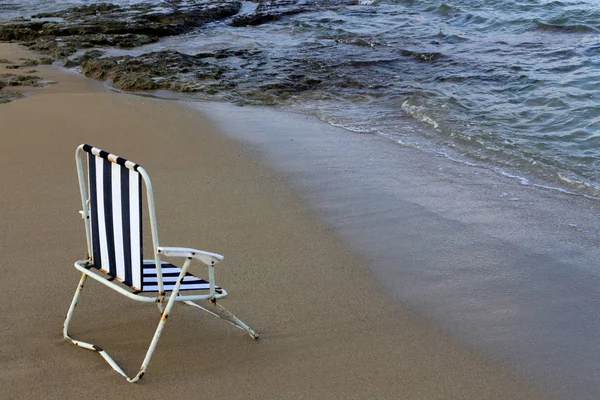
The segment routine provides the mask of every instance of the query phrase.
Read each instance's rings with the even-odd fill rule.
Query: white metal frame
[[[148,206],[157,276],[157,281],[159,289],[155,296],[143,295],[132,292],[91,268],[92,241],[91,234],[90,211],[82,158],[86,153],[81,144],[75,152],[82,205],[81,215],[85,222],[88,256],[86,260],[78,260],[74,265],[82,274],[66,317],[63,328],[63,336],[79,347],[98,352],[108,363],[112,368],[126,378],[128,382],[134,383],[140,380],[145,373],[172,308],[176,302],[182,302],[187,305],[198,308],[227,321],[246,332],[254,339],[258,339],[257,333],[247,325],[219,304],[217,300],[226,297],[227,293],[224,289],[216,290],[214,268],[215,264],[223,259],[223,255],[189,248],[175,247],[163,247],[159,246],[158,236],[152,187],[149,176],[141,166],[137,168],[143,179],[146,189]],[[133,300],[149,303],[156,303],[161,313],[161,318],[141,366],[136,375],[130,378],[105,351],[96,345],[78,340],[69,336],[68,329],[82,290],[88,277],[93,279]],[[181,284],[193,260],[198,260],[208,266],[209,294],[179,295]],[[163,256],[186,259],[174,288],[170,294],[164,293],[161,266]],[[206,301],[207,308],[201,305],[196,301]]]

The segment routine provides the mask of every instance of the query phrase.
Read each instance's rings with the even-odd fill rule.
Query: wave
[[[600,33],[600,30],[591,26],[583,24],[574,24],[570,25],[560,24],[555,24],[538,21],[536,21],[535,24],[536,25],[535,29],[542,31],[548,31],[566,33]]]
[[[433,118],[426,114],[426,108],[422,106],[412,105],[407,100],[402,103],[401,107],[407,114],[411,116],[417,120],[430,126],[434,129],[437,129],[439,126],[438,122],[433,119]]]
[[[433,6],[428,9],[428,11],[433,11],[439,14],[444,15],[457,14],[463,12],[459,8],[451,5],[447,3],[443,3],[437,6]]]

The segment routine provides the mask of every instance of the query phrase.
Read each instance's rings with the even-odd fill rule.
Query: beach
[[[449,336],[429,321],[384,293],[384,287],[365,265],[369,262],[310,207],[305,197],[254,150],[222,133],[215,123],[197,111],[174,102],[107,91],[103,84],[47,66],[35,67],[39,76],[58,83],[41,88],[22,89],[28,96],[0,106],[0,124],[3,194],[0,198],[2,245],[0,293],[3,304],[0,355],[0,385],[3,399],[41,398],[46,399],[161,397],[280,399],[285,398],[352,399],[544,399],[553,397],[511,370]],[[83,142],[143,164],[153,181],[161,245],[194,247],[225,254],[225,261],[216,267],[217,283],[230,291],[223,304],[252,326],[262,337],[257,343],[230,325],[188,307],[175,306],[146,376],[138,385],[128,384],[96,354],[69,345],[61,336],[63,320],[79,278],[72,262],[85,257],[84,228],[78,213],[80,207],[73,151]],[[137,370],[160,317],[155,306],[137,304],[91,281],[85,288],[71,327],[74,337],[86,338],[108,351],[130,374]],[[15,45],[1,44],[0,58],[16,60],[26,54]]]

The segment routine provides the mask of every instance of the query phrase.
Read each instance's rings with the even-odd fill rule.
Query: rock
[[[87,16],[96,16],[100,14],[116,10],[122,8],[116,4],[103,3],[74,7],[68,10],[68,15],[75,16],[81,18]],[[57,12],[36,14],[31,18],[65,18],[65,11],[58,11]]]
[[[85,62],[92,59],[97,59],[103,56],[104,52],[97,50],[91,50],[78,57],[71,59],[67,59],[64,63],[64,67],[69,68],[80,66]]]
[[[31,75],[26,75],[4,74],[0,74],[0,81],[3,85],[8,86],[40,86],[39,82],[41,79],[40,77]]]
[[[33,40],[39,36],[39,31],[42,29],[43,23],[37,22],[20,22],[14,23],[4,24],[0,25],[0,41],[18,41]]]
[[[118,66],[118,64],[116,60],[108,58],[102,59],[96,59],[92,58],[87,60],[82,63],[81,68],[82,73],[86,76],[89,77],[102,80],[107,78]]]
[[[36,66],[40,63],[37,60],[33,59],[20,58],[21,64],[20,62],[20,67],[35,66]]]
[[[230,25],[235,27],[244,26],[260,25],[265,23],[277,21],[283,17],[317,10],[317,9],[332,8],[338,5],[345,4],[351,4],[356,2],[356,0],[330,0],[326,2],[322,2],[302,0],[261,0],[253,13],[238,15],[231,21]]]
[[[102,49],[107,47],[130,48],[157,42],[162,37],[189,32],[209,22],[224,20],[234,26],[258,25],[278,20],[294,14],[322,9],[335,9],[341,5],[352,4],[357,0],[257,0],[256,9],[252,13],[239,15],[242,3],[236,0],[167,0],[161,4],[139,3],[127,6],[120,6],[104,3],[78,7],[47,14],[38,14],[38,18],[0,23],[0,40],[17,40],[33,50],[50,56],[36,61],[45,65],[55,60],[62,61],[66,67],[80,67],[83,74],[92,78],[112,81],[116,88],[129,91],[168,89],[183,92],[197,92],[242,104],[276,104],[303,92],[317,90],[334,85],[337,89],[366,87],[365,78],[340,72],[340,68],[352,68],[355,61],[331,62],[326,59],[314,59],[301,53],[272,54],[254,49],[229,48],[190,55],[171,51],[161,51],[132,56],[107,56]],[[372,41],[355,35],[339,38],[344,44],[372,47]],[[423,61],[434,60],[437,55],[405,52],[405,56],[416,57]],[[60,18],[61,22],[47,21],[39,18]]]
[[[21,20],[0,23],[0,41],[21,41],[33,50],[48,54],[57,59],[69,56],[79,49],[103,46],[130,48],[156,42],[160,37],[181,34],[213,21],[225,19],[238,13],[242,5],[240,1],[229,0],[221,1],[193,1],[181,2],[172,0],[167,3],[155,4],[144,3],[123,7],[111,4],[103,3],[77,7],[55,12],[35,15],[30,21]],[[39,21],[42,18],[62,18],[62,22]]]
[[[113,82],[114,86],[120,89],[129,91],[133,91],[154,90],[159,88],[159,86],[156,82],[151,79],[148,73],[138,73],[134,72],[132,73],[119,74],[113,78]]]
[[[0,104],[9,102],[17,99],[22,97],[24,96],[20,93],[11,91],[3,90],[1,91],[0,92]]]
[[[282,14],[270,13],[254,13],[252,14],[241,15],[235,17],[230,24],[231,26],[238,27],[253,25],[261,25],[265,23],[279,20]]]
[[[435,52],[429,53],[422,53],[406,50],[402,50],[401,53],[403,56],[412,57],[420,61],[424,61],[425,62],[430,61],[434,61],[444,56],[440,53]]]
[[[127,56],[102,58],[98,53],[88,52],[73,62],[80,62],[82,71],[86,76],[98,79],[112,79],[116,87],[126,90],[151,90],[161,88],[184,92],[203,91],[209,93],[216,93],[220,91],[220,87],[213,82],[219,82],[228,70],[225,66],[215,65],[204,61],[206,55],[196,56],[170,51],[150,53],[135,57]],[[236,86],[231,82],[225,82],[222,87],[226,88]]]

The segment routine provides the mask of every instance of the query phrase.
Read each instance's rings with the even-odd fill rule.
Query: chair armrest
[[[215,264],[219,261],[223,260],[224,258],[222,255],[218,254],[190,248],[176,247],[158,247],[158,253],[165,256],[170,257],[175,257],[192,258],[197,259],[210,266]]]

